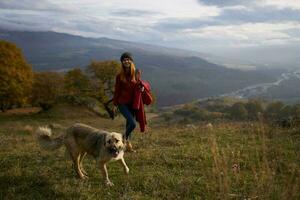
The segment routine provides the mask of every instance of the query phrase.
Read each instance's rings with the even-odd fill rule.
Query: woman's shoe
[[[135,149],[134,151],[132,145],[127,139],[126,144],[126,152],[136,152]]]

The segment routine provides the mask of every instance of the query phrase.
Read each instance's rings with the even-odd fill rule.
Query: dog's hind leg
[[[125,174],[129,174],[129,169],[124,159],[125,158],[123,158],[119,160],[121,163],[123,167]]]
[[[80,154],[78,153],[74,153],[74,155],[72,155],[73,160],[75,169],[76,172],[79,177],[79,178],[84,179],[88,178],[83,174],[83,173],[80,168]]]
[[[84,175],[87,179],[88,178],[87,174],[83,167],[82,162],[84,158],[87,153],[85,152],[81,153],[80,153],[79,157],[80,155],[79,160],[79,166],[81,171]]]
[[[84,174],[81,172],[79,160],[80,160],[80,153],[76,145],[73,145],[72,141],[69,141],[66,145],[67,148],[73,161],[74,167],[74,168],[76,172],[79,177],[79,178],[84,179],[86,178]]]

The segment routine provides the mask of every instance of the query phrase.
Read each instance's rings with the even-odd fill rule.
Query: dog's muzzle
[[[109,153],[110,153],[115,157],[117,157],[119,153],[119,151],[116,147],[112,147],[110,148],[109,149]]]

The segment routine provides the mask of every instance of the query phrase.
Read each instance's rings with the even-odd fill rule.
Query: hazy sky
[[[156,1],[140,0],[45,0],[0,0],[0,28],[19,30],[48,30],[92,37],[103,37],[162,45],[195,50],[212,52],[217,49],[221,49],[245,47],[254,47],[278,45],[300,44],[300,0],[162,0]]]

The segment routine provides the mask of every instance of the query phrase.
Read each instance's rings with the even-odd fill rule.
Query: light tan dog
[[[38,128],[36,132],[38,136],[38,140],[40,144],[44,149],[48,150],[52,150],[57,149],[63,145],[65,145],[66,149],[69,153],[74,163],[75,170],[79,178],[83,179],[88,178],[86,173],[82,166],[82,160],[86,154],[92,155],[96,160],[97,164],[100,168],[105,179],[106,185],[111,186],[114,184],[109,180],[106,164],[111,161],[120,161],[123,167],[126,174],[129,174],[129,169],[125,162],[124,157],[123,159],[125,145],[121,134],[113,132],[102,131],[84,124],[76,123],[70,127],[66,130],[66,134],[60,136],[56,138],[51,138],[51,129],[43,127]]]

